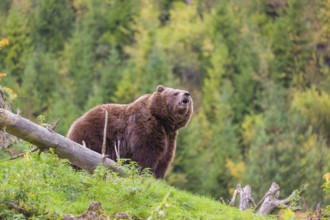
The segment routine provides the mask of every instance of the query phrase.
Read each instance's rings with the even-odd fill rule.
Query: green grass
[[[248,219],[269,219],[272,217],[266,216],[260,216],[255,214],[250,210],[242,212],[235,208],[230,207],[213,199],[176,189],[170,186],[164,181],[160,180],[156,180],[148,174],[139,175],[132,169],[132,175],[127,178],[118,177],[115,173],[106,170],[102,167],[98,167],[96,171],[93,175],[83,171],[78,172],[73,169],[66,160],[57,159],[56,155],[43,153],[39,157],[37,153],[34,153],[13,161],[0,160],[0,219],[24,219],[24,216],[17,211],[9,208],[9,204],[13,203],[34,214],[31,218],[36,219],[60,219],[65,214],[72,214],[78,216],[86,211],[89,205],[93,202],[101,202],[106,215],[113,219],[118,212],[126,212],[134,219]]]

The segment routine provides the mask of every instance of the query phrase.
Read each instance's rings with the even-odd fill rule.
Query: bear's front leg
[[[137,162],[138,164],[142,169],[149,168],[154,176],[157,178],[161,178],[161,176],[157,175],[156,168],[157,170],[158,165],[164,156],[166,152],[167,145],[168,143],[166,138],[162,137],[163,138],[149,138],[145,141],[139,143],[135,142],[135,145],[133,149],[134,149],[132,153],[132,160]]]
[[[173,132],[168,135],[168,141],[167,139],[168,145],[165,152],[163,156],[159,162],[156,169],[155,174],[156,178],[164,178],[165,175],[167,170],[173,159],[175,154],[176,144],[176,140],[177,132]]]
[[[137,163],[141,169],[142,170],[148,168],[156,178],[160,178],[156,176],[156,169],[158,165],[159,161],[159,157],[158,152],[143,151],[139,151],[139,153],[133,154],[132,160],[137,162]]]

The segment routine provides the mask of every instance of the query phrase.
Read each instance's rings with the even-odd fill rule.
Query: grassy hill
[[[66,214],[78,216],[85,212],[92,202],[101,202],[105,215],[112,220],[118,212],[128,213],[132,219],[272,219],[272,216],[257,216],[250,210],[242,212],[213,199],[173,188],[164,181],[155,179],[148,174],[137,175],[135,167],[131,165],[127,168],[132,172],[129,178],[122,178],[102,167],[98,167],[95,173],[91,175],[84,171],[75,171],[66,160],[59,159],[56,155],[43,153],[39,155],[34,153],[12,161],[0,160],[0,219],[24,219],[28,217],[34,219],[60,219]]]

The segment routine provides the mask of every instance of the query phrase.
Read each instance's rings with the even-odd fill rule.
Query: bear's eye
[[[176,96],[180,94],[177,92],[173,94],[175,95],[173,96]]]

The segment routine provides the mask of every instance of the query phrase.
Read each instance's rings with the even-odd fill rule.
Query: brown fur
[[[97,106],[90,110],[72,124],[70,128],[67,136],[74,141],[81,144],[84,140],[87,147],[97,152],[101,153],[101,149],[103,137],[105,114],[108,110],[108,126],[106,138],[106,153],[111,159],[116,160],[114,144],[119,144],[120,158],[129,158],[137,162],[141,168],[150,168],[155,177],[159,178],[163,178],[167,169],[175,154],[177,131],[188,123],[191,117],[193,110],[193,104],[190,94],[186,91],[158,86],[156,90],[153,94],[147,94],[142,96],[132,103],[127,105],[111,104],[106,104]]]

